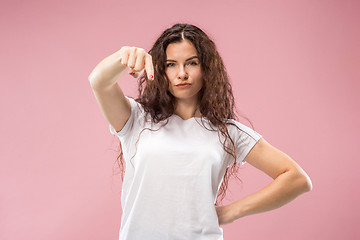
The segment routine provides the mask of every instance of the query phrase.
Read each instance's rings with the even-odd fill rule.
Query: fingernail
[[[150,75],[149,78],[151,80],[153,80],[153,75]]]

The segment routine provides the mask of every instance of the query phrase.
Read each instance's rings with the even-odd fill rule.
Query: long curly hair
[[[154,69],[154,81],[149,81],[147,77],[146,70],[138,79],[138,91],[139,97],[134,100],[142,105],[146,114],[150,114],[152,121],[156,123],[169,118],[174,113],[175,107],[176,99],[169,91],[169,79],[165,73],[166,61],[166,50],[168,45],[172,43],[178,43],[188,39],[192,43],[198,53],[202,74],[203,85],[199,93],[198,105],[202,116],[201,119],[205,117],[215,126],[219,135],[220,141],[220,133],[225,139],[222,143],[224,150],[234,158],[234,163],[226,169],[222,184],[219,190],[215,205],[217,205],[225,198],[229,178],[233,176],[240,180],[237,175],[239,165],[236,162],[237,153],[235,145],[229,134],[227,126],[229,124],[236,126],[226,119],[238,119],[235,113],[236,109],[232,89],[227,72],[222,59],[216,48],[214,42],[199,28],[190,24],[184,24],[178,23],[165,30],[156,41],[150,51],[148,52],[152,57]],[[121,143],[119,149],[119,154],[116,161],[121,171],[121,178],[123,181],[124,171],[124,164]]]

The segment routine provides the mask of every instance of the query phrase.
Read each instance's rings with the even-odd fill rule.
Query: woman
[[[312,188],[311,182],[305,171],[286,154],[272,146],[258,133],[235,120],[233,94],[223,62],[212,40],[198,27],[187,24],[176,24],[163,32],[148,53],[142,48],[125,46],[99,63],[89,76],[90,83],[103,114],[109,123],[110,132],[119,137],[122,151],[119,157],[124,157],[126,165],[125,178],[123,182],[121,202],[123,210],[120,231],[120,239],[223,239],[223,231],[220,225],[228,224],[241,217],[274,209],[282,206]],[[228,167],[234,168],[245,161],[272,177],[274,181],[261,190],[229,205],[221,206],[216,202],[218,193],[223,196],[227,187]],[[139,79],[139,98],[135,99],[125,96],[117,83],[118,79],[128,69],[129,74]]]

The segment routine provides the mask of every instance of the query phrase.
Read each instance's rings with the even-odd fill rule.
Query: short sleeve
[[[138,124],[139,116],[140,116],[142,112],[141,105],[134,100],[133,98],[125,96],[129,101],[131,105],[131,113],[129,118],[122,129],[118,132],[116,132],[116,131],[110,123],[109,126],[110,134],[118,136],[120,139],[124,137],[130,133]]]
[[[237,157],[236,162],[240,163],[241,165],[246,164],[244,160],[247,155],[250,151],[260,139],[262,136],[261,134],[243,124],[233,120],[233,123],[238,127],[237,129],[234,125],[233,127],[233,131],[234,141],[237,153]]]

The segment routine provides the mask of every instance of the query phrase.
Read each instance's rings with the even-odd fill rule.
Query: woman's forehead
[[[166,53],[167,59],[177,60],[188,60],[188,58],[195,56],[197,56],[197,52],[195,48],[191,42],[187,40],[185,40],[181,42],[172,43],[167,46]]]

